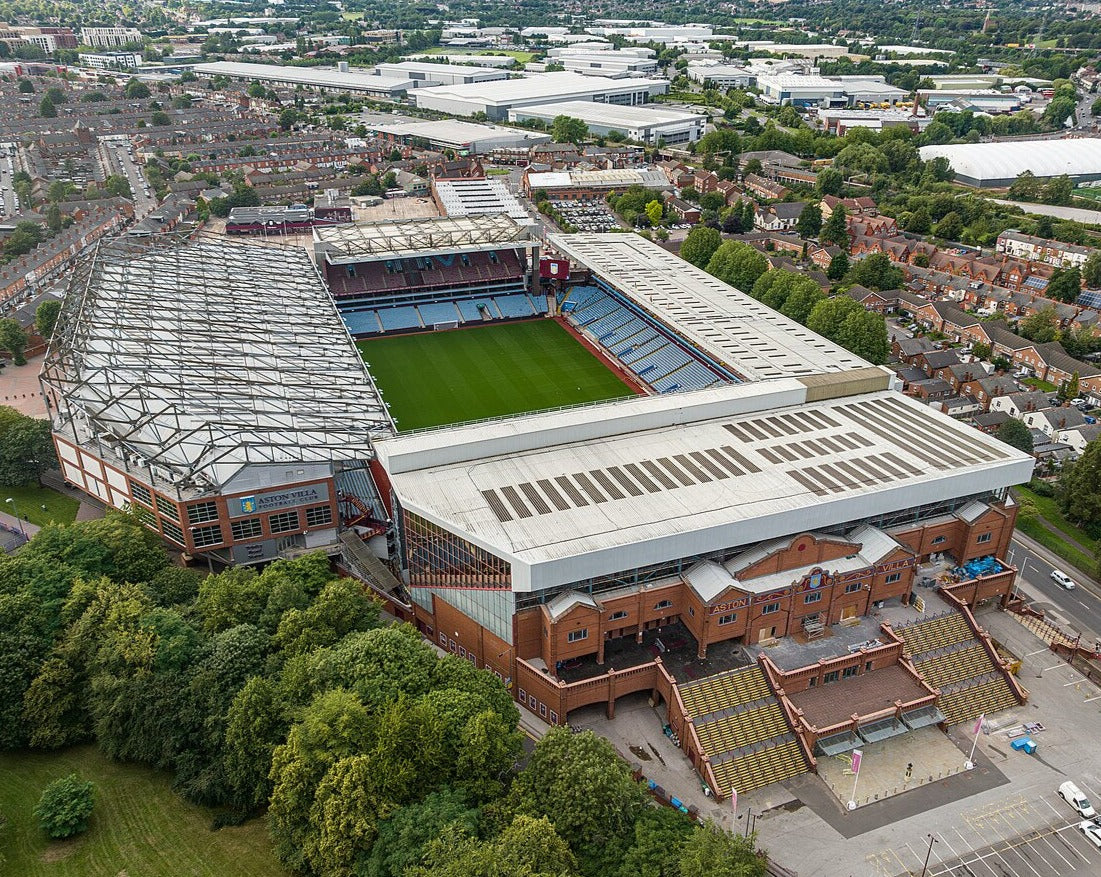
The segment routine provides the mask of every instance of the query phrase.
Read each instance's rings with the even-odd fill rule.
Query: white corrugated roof
[[[1037,177],[1046,178],[1066,174],[1070,177],[1101,174],[1101,138],[1076,138],[1063,140],[1046,140],[924,146],[919,149],[921,158],[927,161],[935,157],[946,157],[956,174],[975,180],[1012,180],[1027,169]]]

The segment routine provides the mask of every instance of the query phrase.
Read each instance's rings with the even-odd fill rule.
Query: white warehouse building
[[[665,80],[642,78],[613,79],[570,72],[555,72],[531,75],[525,78],[485,83],[419,89],[413,94],[417,107],[464,117],[482,113],[491,121],[507,120],[510,110],[531,106],[570,101],[581,101],[631,106],[647,103],[654,96],[666,93],[670,84]]]
[[[1029,171],[1038,178],[1045,179],[1066,175],[1075,183],[1079,183],[1101,180],[1101,138],[1075,138],[1077,139],[925,146],[919,149],[920,158],[927,161],[938,156],[949,160],[958,182],[978,187],[1005,187],[1011,185],[1022,172]]]
[[[437,63],[422,61],[403,61],[392,63],[377,64],[374,69],[375,75],[393,79],[406,79],[414,81],[418,87],[437,85],[460,85],[508,79],[508,73],[501,69]]]
[[[629,139],[653,145],[662,140],[668,145],[698,141],[703,134],[708,118],[703,115],[656,105],[626,106],[599,104],[589,101],[566,101],[559,103],[533,105],[509,111],[509,121],[520,122],[536,119],[550,124],[560,114],[583,120],[593,135],[606,135],[615,131],[623,134]]]

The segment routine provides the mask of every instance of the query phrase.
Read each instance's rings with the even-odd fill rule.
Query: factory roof
[[[1101,175],[1101,138],[1076,138],[1063,140],[1039,140],[970,144],[923,146],[919,151],[923,160],[939,157],[947,158],[956,174],[974,180],[1012,180],[1027,169],[1038,177]]]

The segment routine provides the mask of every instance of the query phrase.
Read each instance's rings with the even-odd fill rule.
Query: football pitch
[[[534,411],[553,407],[632,396],[632,390],[616,375],[553,319],[479,326],[448,331],[384,337],[356,342],[401,431]]]

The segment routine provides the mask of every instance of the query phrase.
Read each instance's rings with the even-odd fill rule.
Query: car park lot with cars
[[[604,232],[622,227],[621,224],[603,200],[552,200],[552,205],[565,220],[582,232]]]

